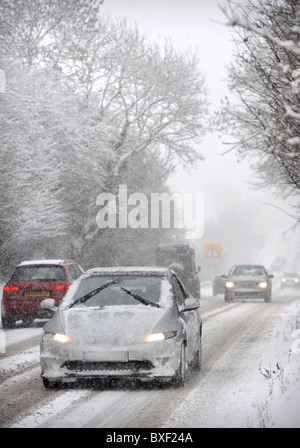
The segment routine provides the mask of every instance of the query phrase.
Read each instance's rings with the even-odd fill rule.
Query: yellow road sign
[[[212,243],[208,244],[205,244],[204,247],[204,260],[208,262],[213,261],[220,261],[222,256],[222,245],[219,243]]]

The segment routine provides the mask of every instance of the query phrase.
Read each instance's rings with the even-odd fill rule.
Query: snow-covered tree
[[[66,0],[62,1],[58,0],[0,0],[0,51],[3,55],[8,53],[18,60],[23,60],[28,66],[36,65],[41,63],[43,59],[52,48],[55,43],[54,36],[58,29],[64,29],[71,24],[80,23],[93,24],[97,19],[102,1],[100,0]]]
[[[236,36],[237,50],[235,63],[230,67],[229,77],[231,90],[236,93],[240,101],[236,104],[232,104],[226,101],[222,110],[223,124],[227,131],[234,139],[231,147],[237,149],[240,155],[255,155],[255,166],[264,183],[274,185],[281,189],[287,187],[297,192],[300,188],[300,110],[299,106],[300,96],[298,73],[300,66],[299,26],[300,6],[297,0],[250,0],[242,4],[230,2],[224,11],[229,19],[228,23],[236,28]]]
[[[148,42],[136,29],[129,28],[125,22],[112,22],[99,16],[99,1],[62,2],[46,0],[12,1],[0,0],[0,14],[3,26],[0,31],[1,68],[6,71],[7,91],[1,98],[1,169],[4,174],[0,179],[0,185],[3,195],[0,201],[3,264],[9,259],[12,265],[21,258],[32,256],[73,256],[79,260],[88,260],[91,250],[99,254],[109,237],[107,231],[98,228],[96,224],[97,205],[96,198],[103,191],[116,192],[120,183],[129,185],[132,190],[146,191],[149,186],[156,192],[165,188],[164,181],[178,160],[187,165],[200,156],[196,143],[203,133],[206,108],[203,79],[198,70],[196,58],[192,54],[175,52],[170,43],[162,47]],[[154,183],[152,169],[158,173]]]
[[[204,92],[204,81],[197,68],[198,61],[193,54],[175,52],[171,45],[166,43],[164,47],[148,42],[136,28],[128,28],[126,21],[109,22],[101,17],[94,26],[86,25],[76,26],[61,39],[57,35],[57,40],[64,43],[54,48],[51,57],[57,69],[65,76],[76,91],[82,93],[87,106],[91,98],[98,100],[99,119],[109,129],[110,135],[109,145],[113,150],[115,158],[110,162],[109,177],[113,176],[118,177],[123,166],[132,155],[139,152],[150,151],[164,161],[164,166],[173,167],[177,159],[185,163],[189,163],[199,156],[193,145],[202,134],[206,107]]]

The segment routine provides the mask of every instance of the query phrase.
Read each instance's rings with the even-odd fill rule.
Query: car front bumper
[[[72,344],[60,344],[52,341],[49,335],[41,337],[41,351],[40,360],[42,377],[52,381],[57,380],[65,382],[75,381],[79,379],[138,379],[144,382],[152,380],[170,380],[175,376],[179,366],[181,343],[175,338],[160,342],[147,344],[138,344],[131,347],[102,347],[99,351],[92,346],[88,347],[84,350]]]
[[[286,287],[299,289],[300,285],[298,281],[298,283],[293,281],[285,281],[287,282],[282,282],[281,284],[282,288]]]
[[[263,298],[265,299],[269,297],[271,292],[270,289],[264,289],[264,290],[256,288],[244,288],[235,287],[231,288],[225,288],[225,294],[229,299],[242,298],[246,299],[257,298]]]

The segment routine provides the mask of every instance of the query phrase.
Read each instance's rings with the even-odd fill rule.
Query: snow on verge
[[[277,427],[300,428],[300,299],[286,306],[280,317],[271,329],[267,328],[260,336],[261,342],[252,346],[247,339],[247,335],[236,343],[233,348],[225,353],[226,363],[222,358],[215,364],[213,377],[209,371],[202,379],[198,386],[192,391],[164,424],[164,427],[191,427],[195,428],[208,427],[212,428],[235,427],[267,427],[272,428]],[[226,375],[225,366],[231,363],[230,375]],[[253,337],[253,329],[249,336]]]
[[[300,428],[300,300],[286,307],[279,326],[276,330],[273,340],[273,353],[269,355],[272,362],[266,374],[268,379],[270,392],[268,401],[266,403],[269,418],[265,421],[265,427]]]

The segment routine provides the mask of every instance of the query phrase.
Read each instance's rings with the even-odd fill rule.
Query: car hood
[[[137,306],[125,307],[116,306],[101,308],[71,308],[61,312],[60,320],[62,328],[65,334],[74,335],[78,341],[85,342],[92,339],[94,343],[104,343],[109,345],[123,343],[130,343],[135,341],[137,336],[143,335],[160,330],[156,330],[162,322],[166,323],[165,332],[175,328],[169,328],[174,320],[168,318],[172,314],[170,309],[162,308],[152,308],[142,305],[135,305]]]
[[[226,281],[231,281],[237,283],[250,283],[254,282],[258,283],[259,282],[264,281],[268,278],[264,275],[254,276],[252,275],[248,276],[244,276],[238,275],[240,276],[231,276],[226,279]]]

